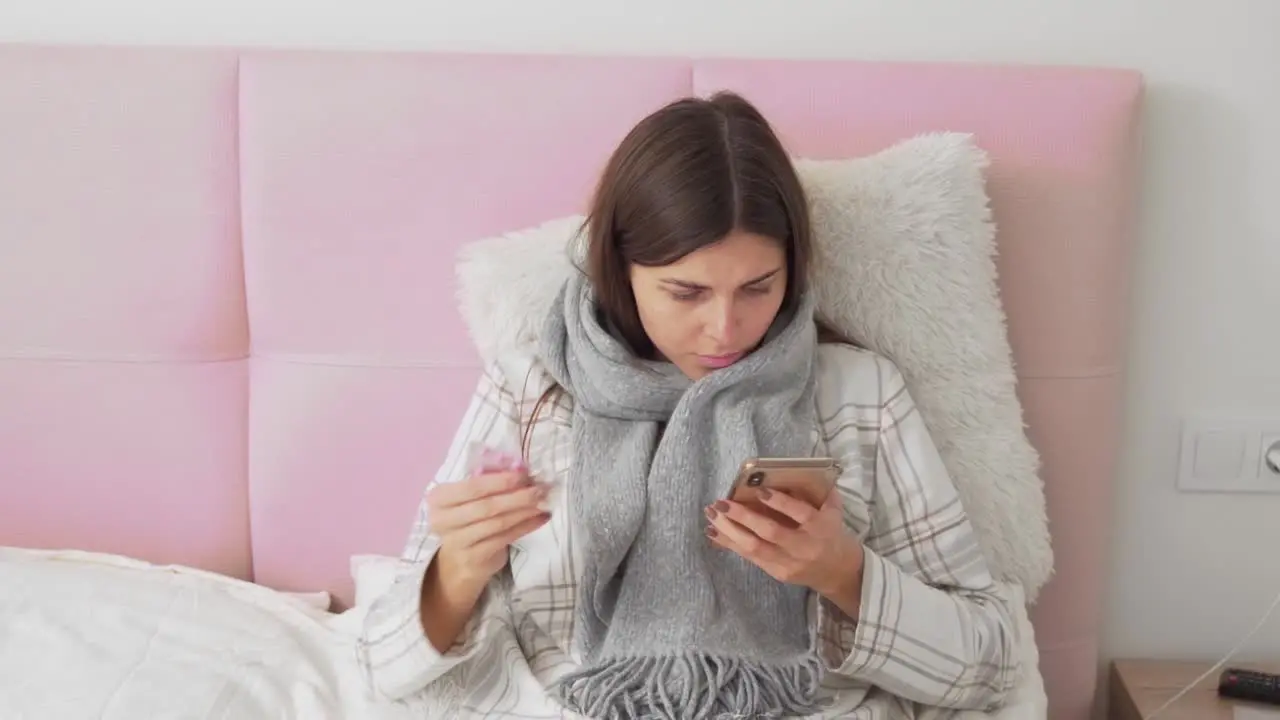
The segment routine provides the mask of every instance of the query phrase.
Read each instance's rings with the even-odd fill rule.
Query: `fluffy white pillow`
[[[1038,455],[1026,437],[996,278],[995,233],[985,188],[986,154],[966,134],[944,133],[914,137],[866,158],[795,161],[810,198],[816,242],[813,277],[821,314],[860,343],[890,358],[901,369],[960,491],[986,553],[1000,579],[1021,583],[1031,601],[1051,574],[1053,562]],[[480,354],[487,362],[533,342],[557,290],[582,252],[581,217],[561,218],[540,226],[473,242],[463,248],[458,266],[461,311]]]

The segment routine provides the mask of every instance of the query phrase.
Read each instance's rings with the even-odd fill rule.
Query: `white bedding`
[[[111,555],[0,549],[0,717],[4,720],[265,720],[347,718],[402,720],[426,717],[407,705],[370,700],[352,651],[359,613],[329,614],[298,598],[230,578],[191,569],[155,566]]]
[[[66,551],[38,551],[0,547],[0,720],[267,720],[348,718],[375,720],[417,720],[430,717],[422,706],[375,700],[369,696],[352,647],[363,609],[332,615],[304,599],[222,576],[188,568],[156,566],[112,555]],[[992,720],[1043,720],[1045,701],[1039,673],[1031,671],[1010,704]],[[1029,658],[1035,661],[1035,648],[1023,615]]]

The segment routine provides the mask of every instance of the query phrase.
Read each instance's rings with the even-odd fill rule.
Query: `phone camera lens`
[[[762,472],[755,472],[747,477],[747,485],[751,487],[757,487],[761,485],[765,478],[765,474]]]

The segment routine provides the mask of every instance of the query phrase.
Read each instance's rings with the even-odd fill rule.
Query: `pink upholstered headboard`
[[[1123,358],[1140,77],[1124,70],[873,63],[16,47],[0,51],[0,544],[87,548],[206,567],[291,590],[331,589],[349,598],[348,558],[352,553],[398,553],[422,487],[438,464],[477,374],[476,360],[455,310],[452,270],[455,249],[468,240],[579,211],[606,153],[639,116],[675,96],[732,86],[762,106],[798,156],[825,157],[870,152],[921,130],[971,130],[995,158],[989,183],[1000,233],[1002,283],[1032,439],[1043,454],[1058,572],[1034,612],[1054,717],[1082,718],[1093,692]]]

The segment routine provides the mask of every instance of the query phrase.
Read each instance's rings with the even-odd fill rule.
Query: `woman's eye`
[[[704,294],[703,290],[696,289],[679,291],[670,290],[669,293],[674,300],[681,302],[692,302],[700,299]],[[741,292],[751,296],[763,296],[769,294],[773,288],[770,284],[764,285],[754,285],[741,288]]]

